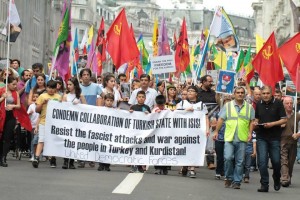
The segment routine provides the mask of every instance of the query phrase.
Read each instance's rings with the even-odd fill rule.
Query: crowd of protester
[[[273,88],[268,86],[260,87],[251,87],[244,81],[239,81],[232,95],[221,95],[215,92],[215,80],[209,75],[205,75],[194,84],[191,78],[187,78],[184,82],[180,81],[158,80],[145,74],[131,80],[124,74],[118,74],[106,73],[100,76],[94,77],[90,69],[82,68],[77,78],[73,77],[65,81],[54,73],[50,77],[43,73],[44,68],[42,64],[36,63],[29,69],[22,68],[19,60],[13,59],[8,70],[4,69],[0,72],[0,166],[8,168],[7,155],[12,148],[11,146],[14,135],[19,134],[16,127],[31,131],[28,149],[33,167],[38,168],[40,162],[45,159],[42,155],[45,135],[45,123],[47,104],[49,100],[68,102],[75,104],[86,104],[94,106],[103,106],[113,109],[125,109],[131,112],[159,112],[163,110],[184,110],[188,111],[201,110],[206,113],[206,133],[209,143],[213,143],[206,148],[206,160],[208,169],[215,170],[215,179],[225,179],[225,187],[239,189],[242,182],[249,183],[251,172],[259,170],[261,176],[259,192],[269,192],[269,168],[273,169],[274,190],[278,191],[281,186],[288,187],[291,183],[294,162],[300,163],[300,151],[297,147],[297,141],[300,137],[298,122],[300,121],[300,113],[294,113],[294,100],[291,96],[284,97],[279,89],[273,92]],[[76,167],[74,159],[65,159],[61,168],[66,169],[85,168],[85,160],[79,160]],[[183,166],[179,172],[183,176],[196,178],[195,166]],[[155,174],[167,175],[171,166],[155,166]],[[145,166],[131,166],[131,173],[142,173],[146,170]],[[110,163],[99,163],[98,171],[110,171]],[[55,157],[49,157],[50,166],[54,169],[57,165]],[[297,122],[296,133],[294,133],[294,118]],[[89,162],[89,167],[95,167],[95,162]]]

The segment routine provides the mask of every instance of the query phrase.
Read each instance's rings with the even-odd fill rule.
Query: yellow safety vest
[[[248,138],[249,130],[250,119],[251,115],[250,111],[251,105],[244,101],[244,105],[240,111],[240,113],[237,112],[235,107],[234,105],[234,101],[232,101],[226,104],[226,113],[227,117],[226,122],[225,133],[224,135],[225,141],[229,142],[233,141],[235,132],[237,127],[237,129],[238,137],[240,141],[247,142]]]

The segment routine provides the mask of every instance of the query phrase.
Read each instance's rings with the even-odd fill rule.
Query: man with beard
[[[208,75],[206,75],[201,78],[201,86],[198,90],[198,97],[199,101],[203,102],[206,106],[208,111],[208,118],[210,119],[213,113],[217,111],[218,110],[217,106],[218,107],[219,98],[217,96],[215,91],[211,89],[213,85],[213,81],[212,76]],[[208,169],[213,170],[215,169],[214,160],[214,152],[211,150],[210,152],[209,150],[205,153],[207,153],[207,156],[206,157]]]
[[[30,72],[27,70],[23,70],[21,74],[21,78],[18,82],[17,86],[17,90],[20,97],[20,103],[26,107],[27,107],[26,96],[25,90],[26,86],[26,82],[30,79]]]

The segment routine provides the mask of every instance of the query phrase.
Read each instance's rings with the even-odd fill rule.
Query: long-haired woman
[[[72,78],[70,78],[67,83],[67,88],[66,92],[63,96],[62,102],[72,102],[73,104],[77,104],[81,103],[82,104],[86,104],[86,101],[84,97],[81,93],[81,90],[78,79],[74,77]],[[74,163],[74,159],[72,159],[64,158],[64,162],[62,168],[65,169],[75,169]]]

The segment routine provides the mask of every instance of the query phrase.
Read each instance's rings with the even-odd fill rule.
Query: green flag
[[[69,12],[69,8],[67,8],[65,12],[64,17],[61,23],[59,28],[57,40],[55,45],[54,52],[55,53],[58,46],[62,43],[66,41],[67,41],[68,37],[69,29],[69,16],[70,18]]]
[[[240,50],[240,51],[237,63],[236,68],[236,72],[239,72],[240,71],[242,66],[243,66],[244,58],[245,56],[243,50]]]
[[[146,48],[145,47],[145,46],[142,34],[141,34],[138,40],[137,45],[140,52],[141,59],[142,63],[143,69],[146,69],[147,66],[149,61],[148,62],[149,58],[149,54]]]

